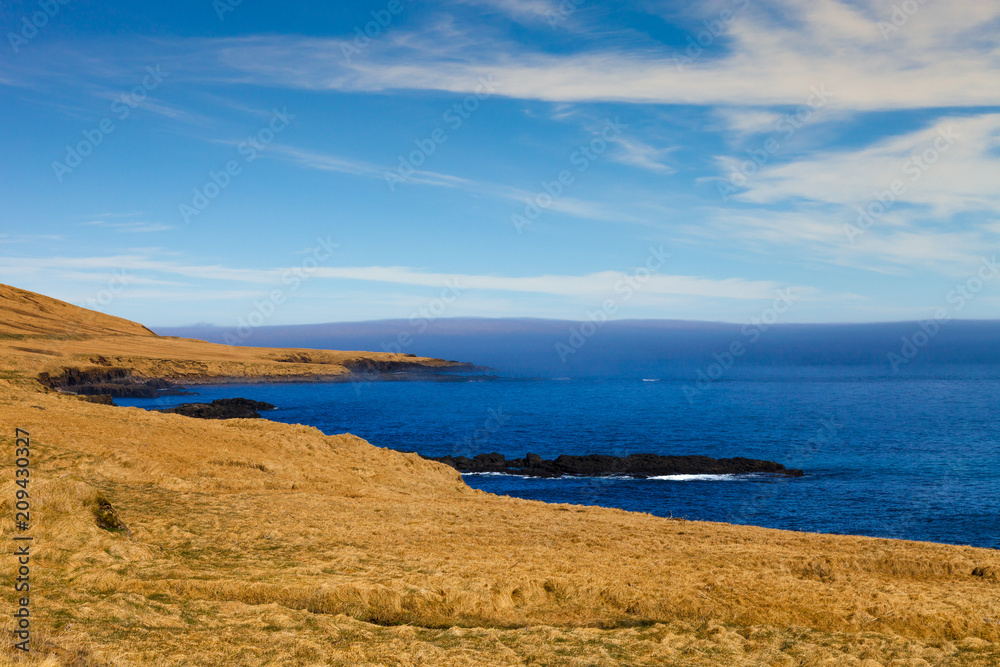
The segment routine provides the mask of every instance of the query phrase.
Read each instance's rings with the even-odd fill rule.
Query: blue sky
[[[259,0],[155,3],[36,0],[6,3],[0,13],[0,128],[5,152],[0,171],[0,281],[157,326],[208,323],[229,327],[256,311],[271,325],[440,315],[585,318],[599,310],[612,317],[751,321],[785,295],[782,322],[920,320],[946,307],[961,318],[996,318],[1000,295],[991,275],[957,313],[946,299],[996,255],[1000,231],[1000,3],[799,0],[605,3],[588,0],[492,0],[263,3]]]

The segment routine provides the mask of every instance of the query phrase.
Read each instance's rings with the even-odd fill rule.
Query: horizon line
[[[587,319],[570,319],[521,316],[492,317],[482,316],[458,316],[454,317],[415,318],[430,323],[445,321],[449,322],[466,321],[562,323],[577,324],[592,322]],[[917,324],[935,319],[930,317],[921,319],[885,320],[866,322],[861,321],[847,322],[779,322],[767,324],[768,328],[799,327],[871,326],[904,324]],[[251,327],[255,329],[269,329],[299,327],[363,324],[384,324],[400,322],[412,322],[414,318],[399,317],[362,320],[331,321],[308,323],[278,324],[263,324]],[[742,326],[749,323],[740,321],[702,320],[692,320],[668,318],[625,318],[615,319],[609,318],[601,324],[650,323],[665,323],[728,326]],[[200,322],[180,325],[145,325],[152,329],[184,329],[188,328],[221,329],[234,328],[231,326]],[[941,321],[952,323],[991,323],[1000,324],[1000,318],[947,318]]]

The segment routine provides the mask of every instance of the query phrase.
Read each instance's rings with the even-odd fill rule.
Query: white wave
[[[653,476],[646,478],[652,480],[679,481],[719,481],[731,479],[738,477],[736,474],[674,474],[676,475]]]
[[[651,480],[674,481],[712,481],[745,480],[761,476],[757,473],[737,474],[681,474],[658,476],[652,476],[645,478],[639,478],[624,474],[602,475],[596,475],[592,476],[567,474],[559,477],[545,477],[534,475],[524,475],[512,473],[488,471],[490,472],[462,472],[462,476],[491,476],[514,477],[525,479],[576,480],[621,480],[640,481]]]
[[[491,472],[462,472],[462,476],[491,476],[514,477],[524,479],[544,479],[540,477],[532,475],[520,475],[511,473],[495,472],[489,471]]]

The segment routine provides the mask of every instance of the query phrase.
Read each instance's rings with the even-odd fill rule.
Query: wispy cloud
[[[388,173],[398,176],[393,168],[386,167],[363,161],[318,151],[298,148],[285,145],[276,144],[267,149],[273,156],[295,163],[306,168],[374,178],[385,181]],[[406,182],[443,187],[473,186],[473,181],[456,176],[423,170],[415,170],[405,178]]]
[[[548,16],[555,15],[559,5],[558,0],[455,0],[456,4],[463,4],[472,6],[482,10],[499,12],[510,17],[519,22],[534,23],[546,21]]]
[[[773,203],[792,200],[804,200],[853,206],[866,206],[899,180],[906,190],[893,196],[898,202],[922,206],[938,216],[950,216],[962,211],[985,210],[1000,213],[1000,162],[996,157],[996,150],[1000,145],[1000,113],[974,116],[946,117],[918,131],[888,138],[858,150],[826,150],[783,164],[764,167],[748,181],[746,191],[736,196],[739,200],[755,203]]]
[[[66,232],[58,244],[13,233],[29,224],[15,201],[1,242],[10,256],[0,266],[0,276],[92,284],[109,271],[124,269],[149,282],[146,292],[247,295],[280,283],[282,274],[250,243],[224,246],[246,269],[191,259],[231,238],[225,225],[205,225],[184,234],[167,234],[176,203],[158,192],[184,193],[223,163],[234,138],[268,115],[265,100],[296,105],[296,132],[269,143],[254,174],[241,179],[211,215],[238,223],[287,257],[298,248],[257,202],[296,201],[303,230],[324,214],[316,196],[298,198],[300,188],[322,188],[333,179],[346,208],[357,210],[380,198],[369,229],[357,230],[356,267],[324,267],[315,276],[332,300],[357,289],[359,301],[396,291],[403,300],[425,295],[447,280],[463,281],[483,299],[516,311],[518,301],[572,308],[605,292],[624,272],[607,270],[606,258],[624,256],[632,242],[667,242],[693,250],[679,275],[656,276],[643,290],[644,303],[668,309],[678,304],[712,304],[721,319],[822,265],[853,269],[820,277],[824,304],[842,298],[832,292],[843,276],[871,282],[872,307],[918,299],[895,275],[960,274],[1000,238],[1000,4],[993,2],[926,2],[887,32],[897,0],[752,0],[691,60],[678,64],[688,37],[662,25],[665,19],[693,38],[733,2],[633,4],[624,12],[591,2],[554,31],[548,19],[563,0],[450,0],[409,10],[352,59],[340,48],[354,39],[353,25],[339,25],[333,33],[277,34],[264,28],[237,37],[116,37],[113,51],[85,31],[46,39],[46,48],[6,63],[0,85],[20,85],[9,125],[13,134],[37,120],[54,138],[49,154],[34,155],[40,174],[23,173],[32,200],[44,202],[44,231]],[[145,63],[158,63],[170,76],[126,135],[116,134],[90,168],[96,183],[124,183],[121,172],[130,169],[128,186],[83,201],[75,185],[57,190],[44,166],[108,112],[111,100],[136,85]],[[427,130],[436,114],[475,91],[489,75],[498,89],[423,170],[399,168],[391,156]],[[545,191],[592,125],[619,114],[627,127],[589,171],[555,194]],[[758,163],[750,161],[819,87],[832,93],[821,113]],[[477,217],[468,234],[450,234],[425,270],[401,251],[419,248],[428,233],[455,228],[473,210]],[[392,248],[363,241],[412,214],[411,205],[428,206],[427,228],[403,230]],[[850,238],[844,230],[899,180],[904,186],[864,233]],[[532,234],[517,237],[507,221],[530,205],[542,211]],[[748,175],[722,203],[714,185],[748,163]],[[144,211],[83,216],[96,200],[123,212],[143,201]],[[482,252],[476,269],[447,273],[466,262],[471,252]],[[954,134],[946,150],[934,146]]]
[[[275,144],[269,147],[266,155],[291,162],[305,168],[346,174],[387,181],[387,173],[398,177],[396,169],[325,152]],[[474,194],[524,204],[532,201],[542,192],[541,185],[534,191],[502,184],[479,181],[454,175],[423,170],[415,170],[404,179],[404,185],[421,185],[438,187],[459,188]],[[648,224],[648,218],[633,212],[624,211],[620,206],[565,196],[553,200],[545,209],[591,220]]]
[[[321,267],[316,274],[323,277],[383,282],[430,287],[439,287],[453,282],[466,289],[535,293],[582,298],[598,299],[613,293],[616,285],[630,276],[627,272],[605,271],[580,276],[560,275],[545,275],[522,277],[514,277],[423,272],[407,267]],[[775,290],[783,285],[765,281],[748,281],[736,278],[718,280],[692,276],[653,275],[641,288],[643,292],[651,294],[714,297],[737,299],[761,299],[772,297]]]
[[[479,77],[493,74],[502,84],[500,95],[557,102],[605,101],[745,107],[801,104],[811,87],[825,83],[834,94],[830,107],[860,110],[1000,105],[1000,89],[994,84],[1000,76],[1000,4],[970,0],[924,4],[897,32],[884,37],[878,22],[890,19],[894,5],[887,0],[864,0],[854,3],[832,0],[760,0],[738,14],[727,27],[724,41],[683,68],[675,60],[682,50],[655,44],[614,46],[586,44],[568,53],[551,53],[513,45],[478,26],[440,18],[416,31],[394,30],[365,48],[365,57],[346,62],[340,55],[350,39],[274,35],[228,38],[147,41],[121,45],[119,61],[87,55],[89,70],[128,82],[136,57],[161,62],[174,81],[263,85],[295,89],[357,91],[416,89],[467,93],[475,90]],[[493,0],[490,5],[513,16],[543,17],[552,4],[541,0]],[[704,5],[695,19],[712,18],[711,6]],[[20,72],[25,80],[38,80],[38,71]],[[60,52],[61,64],[73,52]]]
[[[818,262],[885,274],[902,275],[924,270],[956,277],[967,274],[970,266],[976,266],[984,254],[992,254],[988,249],[1000,246],[1000,231],[985,225],[964,230],[925,226],[913,229],[904,215],[888,216],[862,234],[852,237],[844,228],[855,223],[856,214],[829,207],[815,207],[807,210],[783,211],[767,209],[746,210],[718,209],[710,214],[708,224],[688,227],[687,231],[691,236],[709,239],[722,235],[738,243],[744,251],[749,250],[787,262],[813,265]]]
[[[656,148],[637,139],[622,137],[616,140],[616,144],[619,150],[612,153],[612,159],[620,163],[664,174],[670,174],[676,172],[674,168],[662,162],[663,157],[676,149],[676,147]]]
[[[773,132],[783,115],[775,111],[750,108],[743,108],[721,107],[715,110],[715,114],[718,118],[723,129],[732,132],[741,137],[755,134]]]
[[[104,275],[114,271],[148,272],[154,274],[177,275],[197,279],[266,284],[272,284],[281,277],[282,271],[277,269],[265,270],[228,268],[220,265],[191,265],[177,262],[152,259],[142,254],[84,257],[51,257],[43,258],[5,257],[0,265],[0,275],[16,276],[27,272],[36,273],[43,273],[54,270],[74,270],[94,272],[100,272]]]
[[[825,83],[835,95],[830,106],[857,110],[999,105],[1000,91],[994,84],[1000,75],[1000,53],[997,49],[1000,6],[971,0],[948,3],[928,3],[896,33],[885,39],[877,24],[891,15],[892,4],[878,0],[854,4],[829,0],[774,0],[755,4],[733,20],[726,35],[726,51],[705,56],[679,69],[673,48],[618,49],[592,48],[557,55],[521,48],[512,52],[504,42],[454,23],[438,24],[423,33],[394,33],[367,48],[365,58],[348,63],[339,58],[341,39],[268,36],[203,40],[171,46],[173,70],[203,73],[208,62],[216,80],[291,88],[367,91],[409,89],[472,92],[481,76],[492,74],[503,83],[499,95],[559,102],[603,101],[734,106],[800,105],[811,88]],[[537,14],[546,3],[509,3],[508,9],[522,8],[521,14]],[[447,30],[449,39],[443,40],[433,31]]]
[[[119,232],[128,233],[147,233],[165,231],[175,229],[174,226],[157,223],[140,221],[120,222],[111,222],[106,220],[98,219],[80,223],[82,226],[98,227],[112,229]]]
[[[506,276],[430,272],[408,267],[360,266],[356,267],[319,267],[312,272],[313,279],[344,280],[397,284],[403,286],[441,288],[447,285],[456,285],[461,289],[547,295],[599,301],[613,294],[623,280],[636,284],[629,271],[603,271],[581,275],[558,275]],[[42,259],[4,258],[0,274],[17,274],[27,268],[34,272],[54,271],[90,272],[103,277],[116,270],[139,274],[147,282],[154,279],[140,273],[171,275],[215,281],[227,281],[262,285],[278,283],[293,267],[266,269],[241,269],[216,265],[202,266],[157,260],[135,255],[72,258],[62,257]],[[773,281],[755,281],[738,278],[716,279],[698,276],[654,274],[641,282],[641,287],[635,290],[649,295],[707,297],[740,300],[772,299],[775,290],[787,286]],[[813,295],[818,291],[811,287],[799,286],[794,288],[800,295]]]

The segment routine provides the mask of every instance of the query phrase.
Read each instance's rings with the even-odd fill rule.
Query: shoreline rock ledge
[[[549,478],[565,476],[621,476],[640,478],[688,474],[739,474],[766,473],[791,477],[799,477],[805,475],[800,469],[788,469],[780,463],[741,457],[716,459],[711,457],[694,455],[682,456],[666,456],[646,453],[634,454],[622,457],[596,454],[584,455],[561,455],[552,460],[547,460],[536,454],[528,453],[524,458],[506,459],[504,455],[495,452],[470,458],[462,456],[424,457],[450,466],[463,473],[496,473]]]
[[[209,403],[186,403],[169,408],[154,410],[158,412],[177,414],[195,418],[210,419],[261,418],[259,411],[273,410],[277,407],[269,403],[242,398],[231,398],[227,399],[217,399]]]

